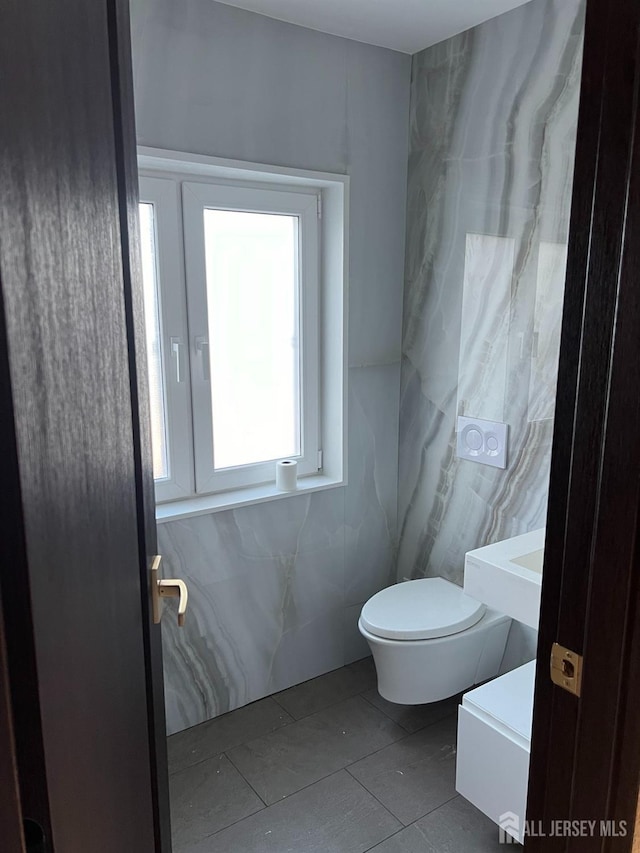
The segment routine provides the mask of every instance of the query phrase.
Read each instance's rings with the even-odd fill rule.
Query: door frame
[[[640,128],[638,121],[640,4],[635,0],[587,0],[584,52],[548,510],[535,695],[527,818],[534,833],[526,842],[527,851],[620,851],[632,849],[640,776],[640,560],[637,547],[640,506],[640,443],[637,426],[640,415],[640,288],[634,279],[640,271]],[[551,646],[555,641],[584,657],[581,698],[552,684],[549,672]],[[554,820],[625,820],[628,831],[626,837],[551,837]]]
[[[156,787],[153,803],[157,853],[171,853],[171,837],[169,785],[161,627],[153,623],[151,600],[151,566],[158,549],[155,509],[156,504],[151,445],[151,422],[148,381],[139,219],[139,193],[129,0],[112,0],[109,9],[109,39],[111,50],[112,90],[119,195],[126,320],[129,342],[129,363],[133,420],[137,511],[142,522],[139,526],[139,547],[148,706],[149,736],[152,782]]]

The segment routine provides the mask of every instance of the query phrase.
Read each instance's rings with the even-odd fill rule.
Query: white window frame
[[[164,388],[168,474],[166,478],[155,480],[156,498],[159,502],[191,497],[194,493],[193,448],[191,417],[190,369],[187,351],[187,313],[183,258],[182,222],[178,184],[173,180],[145,175],[139,176],[140,202],[152,204],[154,211],[156,258],[156,279],[158,287],[159,317]]]
[[[204,233],[204,210],[215,209],[294,215],[298,220],[298,245],[297,296],[299,304],[300,363],[300,454],[296,456],[299,477],[318,471],[319,440],[318,323],[318,202],[316,193],[217,183],[184,181],[182,185],[187,293],[192,371],[192,397],[196,490],[200,495],[268,482],[274,475],[276,459],[219,470],[214,467],[214,454],[211,385],[208,360],[208,316],[206,290],[206,267]]]
[[[347,482],[346,457],[347,416],[348,238],[349,176],[243,162],[161,149],[138,147],[138,161],[141,176],[174,185],[172,199],[177,205],[177,216],[183,217],[181,183],[207,183],[282,191],[316,198],[315,220],[319,233],[319,278],[317,315],[319,411],[315,420],[318,425],[318,437],[310,446],[320,448],[315,461],[309,456],[310,474],[300,473],[297,492],[279,492],[275,487],[275,463],[266,463],[272,469],[268,481],[261,484],[232,487],[222,484],[220,490],[204,494],[195,493],[193,426],[191,419],[191,372],[197,373],[200,364],[194,358],[193,345],[187,346],[185,383],[178,382],[167,329],[163,327],[164,361],[168,391],[184,392],[188,399],[185,406],[189,422],[186,441],[180,441],[188,456],[187,474],[191,479],[175,483],[156,484],[157,522],[200,515],[220,510],[343,485]],[[181,305],[170,325],[181,316],[183,324],[179,334],[171,335],[189,343],[187,319],[191,301],[187,307],[184,245],[173,255],[184,270],[175,277],[180,281]],[[169,275],[159,277],[161,296],[166,307],[165,285]],[[177,474],[176,460],[170,459],[170,476]]]

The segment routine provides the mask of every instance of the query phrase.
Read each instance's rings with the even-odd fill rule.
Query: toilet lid
[[[443,637],[460,632],[476,624],[482,617],[486,609],[485,605],[465,595],[461,587],[441,578],[427,578],[400,583],[385,589],[373,596],[363,607],[361,617],[362,626],[372,634],[384,638],[400,640],[434,639]]]

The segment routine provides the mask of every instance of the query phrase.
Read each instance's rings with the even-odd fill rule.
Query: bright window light
[[[213,209],[204,209],[206,272],[214,468],[221,469],[299,455],[301,448],[300,421],[300,350],[298,277],[298,216]]]
[[[140,203],[139,208],[140,214],[142,266],[146,340],[149,384],[154,478],[160,480],[167,478],[169,474],[167,451],[166,410],[164,381],[162,365],[162,355],[160,314],[154,215],[154,206],[149,203]]]

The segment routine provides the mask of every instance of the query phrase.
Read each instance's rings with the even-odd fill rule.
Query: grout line
[[[364,695],[366,692],[370,692],[370,690],[365,690],[361,695],[363,699],[367,702],[374,708],[386,716],[390,720],[402,728],[409,733],[407,729],[402,724],[395,720],[388,714],[384,710],[380,708],[373,702]]]
[[[352,766],[357,762],[376,754],[394,743],[398,743],[406,738],[409,735],[404,735],[406,736],[401,738],[397,741],[394,741],[381,748],[358,759],[350,764],[338,768],[310,782],[282,797],[272,803],[268,803],[261,797],[242,773],[230,759],[229,760],[238,771],[244,780],[245,779],[250,786],[265,804],[267,808],[277,805],[278,803],[290,798],[304,790],[311,787],[317,783],[325,780],[343,771],[347,771],[352,779],[363,787],[362,783],[347,769]],[[374,795],[365,788],[365,790],[373,796]]]
[[[453,797],[415,820],[410,824],[404,825],[400,819],[359,781],[349,773],[352,779],[370,796],[392,817],[401,823],[400,828],[384,838],[379,839],[373,846],[367,849],[364,853],[368,853],[384,842],[398,835],[404,830],[436,811],[460,796],[458,793]],[[202,842],[246,821],[258,814],[306,789],[317,783],[314,782],[279,800],[237,820],[205,836],[197,841]],[[322,778],[327,779],[343,771],[339,770]],[[323,780],[315,780],[318,782]]]
[[[397,830],[399,832],[406,827],[402,820],[391,811],[390,807],[386,805],[371,791],[365,786],[363,782],[355,777],[347,767],[346,770],[354,781],[386,811],[396,820],[401,824],[401,829]]]
[[[273,699],[282,709],[286,713],[293,718],[293,722],[298,722],[320,712],[335,706],[351,698],[361,696],[364,698],[364,693],[370,691],[375,684],[367,686],[361,690],[351,693],[336,699],[323,706],[309,712],[299,717],[295,717],[285,706],[280,703],[275,694],[271,694],[269,698]],[[348,670],[356,664],[347,664],[340,668],[328,672],[302,683],[286,689],[294,690],[298,687],[324,677],[330,674],[343,670]]]
[[[169,779],[179,775],[206,762],[210,761],[214,759],[218,759],[225,754],[221,751],[213,754],[200,759],[177,770],[171,771],[169,773]]]
[[[228,752],[221,751],[195,762],[169,774],[169,780],[170,786],[172,778],[201,765],[207,762],[219,759],[223,757],[229,761],[233,767],[245,780],[260,799],[264,802],[263,798],[258,793],[244,776],[227,753]],[[235,745],[229,749],[236,749]]]
[[[233,763],[227,752],[257,739],[267,737],[310,717],[346,701],[351,698],[361,697],[372,708],[382,714],[390,721],[403,731],[403,735],[399,738],[355,760],[341,769],[346,769],[367,758],[374,755],[395,743],[399,743],[411,736],[420,732],[447,719],[456,715],[457,709],[452,711],[441,717],[428,723],[413,731],[410,731],[396,721],[370,701],[362,694],[357,694],[338,700],[334,703],[299,719],[294,718],[278,727],[259,735],[249,737],[248,739],[234,744],[225,750],[216,752],[173,771],[169,770],[169,779],[189,769],[197,766],[205,762],[224,755]],[[243,775],[237,767],[236,769]],[[368,688],[366,692],[371,688]]]
[[[428,724],[415,732],[409,732],[401,727],[403,732],[404,732],[403,736],[367,754],[344,766],[344,769],[348,770],[356,764],[366,759],[379,753],[395,744],[399,744],[413,735],[424,731],[431,726],[435,725],[442,722],[455,714],[452,713],[438,720]]]
[[[226,755],[228,751],[239,747],[245,745],[251,741],[259,738],[268,736],[297,722],[293,717],[292,719],[275,728],[269,730],[261,734],[249,736],[248,739],[242,740],[212,754],[199,759],[176,770],[168,770],[169,779],[170,778],[191,768],[222,755]],[[212,718],[214,721],[216,718]]]
[[[417,818],[410,824],[406,825],[374,794],[358,779],[351,773],[348,766],[332,772],[271,803],[266,803],[251,784],[226,754],[220,753],[226,757],[264,805],[255,811],[238,819],[203,837],[200,841],[204,841],[246,821],[258,814],[287,800],[301,792],[344,771],[348,773],[351,779],[370,796],[392,817],[401,823],[400,829],[386,837],[377,841],[373,847],[367,849],[366,853],[385,841],[397,835],[402,831],[460,796],[457,792],[453,797]]]
[[[245,815],[218,829],[213,832],[206,835],[199,839],[197,839],[193,842],[189,842],[190,844],[194,843],[198,843],[205,841],[209,838],[234,826],[263,811],[268,807],[263,800],[251,785],[249,785],[263,805],[259,808],[249,814]],[[215,757],[226,757],[232,766],[238,773],[240,772],[233,762],[229,758],[225,753],[218,753]],[[172,844],[175,848],[176,840],[173,836],[173,830],[172,833]],[[172,798],[171,791],[170,793],[170,803]],[[180,843],[180,839],[177,839],[178,846]],[[176,853],[179,853],[179,850],[176,850]]]
[[[292,722],[296,722],[296,719],[281,703],[276,697],[276,694],[270,694],[269,696],[264,698],[269,698],[273,700],[283,712],[287,714],[288,717],[291,717]],[[291,723],[287,723],[284,725],[288,725]]]
[[[297,790],[275,801],[274,803],[266,804],[264,809],[260,809],[252,814],[258,814],[262,811],[266,810],[275,806],[294,796],[304,790],[311,787],[318,782],[325,780],[342,771],[345,768],[340,768],[340,769],[308,784]],[[234,826],[247,820],[254,815],[247,815],[244,817],[239,819],[228,826]],[[230,827],[224,827],[205,837],[209,838],[222,832]],[[264,801],[261,796],[260,798],[263,803]]]
[[[377,754],[393,745],[401,743],[411,735],[402,728],[403,735],[399,738],[389,742],[389,743],[355,760],[344,766],[344,769],[349,770],[347,769],[362,761]]]
[[[324,776],[281,798],[270,804],[265,804],[265,808],[260,809],[233,822],[200,839],[200,841],[204,841],[223,832],[228,829],[250,819],[256,815],[290,799],[299,793],[313,786],[321,781],[324,781],[346,770],[346,768],[340,768]],[[371,796],[396,820],[399,820],[392,813],[353,776],[349,774],[350,778],[358,784],[367,794]],[[379,843],[387,839],[380,839]],[[258,798],[263,802],[262,796]],[[402,825],[401,829],[406,828]]]
[[[394,813],[389,806],[387,806],[367,787],[365,783],[355,777],[348,768],[345,768],[355,781],[359,783],[362,788],[368,793],[384,808],[397,820],[402,824],[402,829],[405,829],[422,819],[432,814],[444,806],[460,796],[457,792],[450,798],[424,813],[420,815],[408,824],[404,824],[401,818]]]
[[[206,835],[201,838],[189,843],[192,844],[196,843],[198,844],[224,831],[233,827],[266,810],[267,806],[262,806],[249,814],[245,815],[222,827]],[[171,839],[175,848],[175,839]],[[180,853],[180,852],[174,850],[174,853]],[[180,843],[180,839],[178,839],[178,844]]]
[[[402,826],[400,829],[383,839],[377,842],[371,847],[367,849],[364,853],[372,853],[382,844],[386,842],[399,835],[403,830],[408,827]]]
[[[317,714],[328,710],[351,699],[359,697],[362,694],[356,693],[343,696],[328,704],[318,708],[294,720],[294,722],[300,722],[309,718]]]
[[[171,775],[175,775],[205,762],[221,756],[225,756],[240,775],[244,781],[246,781],[249,786],[264,804],[267,808],[278,803],[319,782],[324,780],[337,773],[346,770],[352,778],[360,784],[373,796],[377,799],[378,798],[373,794],[351,773],[350,768],[356,764],[383,751],[393,745],[401,743],[413,734],[417,734],[417,732],[408,732],[403,729],[404,734],[399,738],[371,752],[366,754],[344,766],[332,771],[325,775],[320,777],[285,796],[277,800],[273,803],[267,803],[262,796],[258,793],[249,780],[235,763],[227,752],[221,752],[188,766]],[[429,724],[419,731],[422,731],[430,726],[443,721],[446,717],[441,718],[441,719]],[[268,733],[271,734],[291,724],[290,723],[283,726]],[[229,748],[233,749],[243,744],[239,744]],[[452,714],[447,716],[454,716]],[[381,710],[376,708],[377,711]]]
[[[185,732],[212,723],[217,719],[231,715],[249,706],[269,699],[273,700],[284,714],[290,718],[280,726],[262,734],[251,736],[246,740],[240,741],[227,749],[231,749],[245,744],[259,737],[264,737],[272,733],[330,708],[350,698],[361,696],[373,688],[369,685],[361,691],[339,698],[325,706],[316,709],[300,717],[295,717],[278,699],[276,694],[271,694],[248,704],[203,721],[178,732],[166,736],[168,742],[171,737],[178,737]],[[292,687],[278,693],[286,692],[286,690],[292,690],[303,685],[324,677],[341,669],[348,670],[362,661],[357,661],[351,664],[346,664],[334,670],[329,671]],[[190,766],[194,766],[214,756],[209,757],[185,766],[176,771],[169,771],[169,775],[175,775]],[[217,751],[216,755],[223,754]]]
[[[232,759],[227,753],[223,753],[232,766],[238,773],[260,800],[266,808],[268,805],[262,796],[258,792],[252,784],[246,777]]]
[[[443,714],[443,716],[422,725],[418,728],[410,731],[407,727],[392,717],[384,710],[378,706],[364,695],[365,692],[369,692],[369,689],[360,694],[362,698],[378,711],[385,715],[390,720],[409,734],[416,734],[432,725],[433,725],[457,714],[457,707],[449,712]]]
[[[422,819],[433,814],[446,805],[459,797],[461,795],[456,792],[456,794],[438,806],[430,810],[423,815],[422,815],[414,821],[410,825],[417,822]]]
[[[359,780],[353,776],[347,768],[345,768],[351,777],[366,794],[373,798],[384,811],[401,824],[400,829],[383,839],[381,839],[373,846],[376,846],[406,828],[403,822],[391,811],[390,807],[386,805]]]
[[[370,853],[376,849],[379,845],[388,840],[401,834],[404,830],[414,826],[421,820],[428,815],[432,814],[442,808],[447,804],[458,798],[461,795],[455,794],[457,795],[429,812],[413,821],[409,825],[404,825],[394,833],[386,838],[378,842],[373,846],[367,849],[364,853]]]
[[[365,698],[364,693],[372,689],[371,686],[365,688],[360,692],[350,693],[334,700],[297,718],[274,698],[276,696],[265,697],[274,699],[287,715],[292,717],[292,722],[286,724],[280,728],[305,720],[314,715],[325,711],[351,699],[359,697]],[[370,705],[371,703],[366,700]],[[318,676],[320,679],[322,676]],[[280,729],[275,729],[275,731]]]
[[[272,803],[266,803],[267,808],[274,806],[288,799],[322,781],[324,781],[337,774],[346,770],[346,767],[341,767],[304,785],[300,788],[292,792],[281,797]],[[259,798],[264,802],[265,802],[262,797]]]
[[[247,815],[204,837],[203,841],[240,823],[247,820],[254,815],[258,814],[262,811],[276,805],[281,802],[292,797],[308,788],[341,772],[346,771],[351,779],[379,804],[382,808],[396,820],[402,822],[386,805],[379,800],[377,796],[370,791],[365,784],[355,777],[349,768],[353,767],[357,763],[380,752],[395,743],[400,743],[408,738],[413,732],[408,732],[402,728],[403,735],[396,740],[392,741],[379,749],[365,755],[357,759],[349,764],[339,768],[326,775],[314,780],[281,798],[272,803],[267,803],[263,797],[258,792],[249,780],[231,758],[227,752],[221,752],[186,767],[182,770],[186,770],[205,761],[224,756],[258,798],[260,802],[264,804],[261,808],[259,808],[250,815]],[[271,734],[295,723],[299,721],[294,719],[292,721],[281,726],[266,734]],[[443,803],[416,819],[419,820],[446,804],[447,803]],[[391,720],[391,722],[395,722],[374,705],[365,699],[365,701],[384,716]],[[406,828],[404,825],[396,832],[386,838],[389,838]],[[432,725],[443,720],[441,719],[427,725]],[[376,843],[379,844],[387,839],[381,839]],[[345,701],[345,699],[340,699],[335,704]],[[457,794],[450,799],[455,799],[458,795]],[[354,694],[361,696],[363,694]],[[355,697],[346,697],[350,699]],[[235,748],[235,745],[229,749]],[[179,773],[183,771],[176,771]],[[369,848],[371,851],[373,848]],[[451,800],[445,801],[450,802]],[[428,726],[423,727],[427,728]]]

